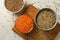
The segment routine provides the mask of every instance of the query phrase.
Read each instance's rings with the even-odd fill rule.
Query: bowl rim
[[[37,27],[42,30],[49,31],[47,30],[52,30],[54,27],[55,29],[55,27],[57,23],[57,15],[52,9],[48,8],[43,8],[40,10],[38,10],[34,18],[34,21]],[[44,29],[43,27],[43,29],[39,27],[39,26],[36,21],[36,18],[39,13],[40,12],[44,10],[49,10],[53,12],[55,16],[55,21],[54,25],[50,28],[48,29]]]
[[[6,6],[6,4],[5,6],[6,2],[6,1],[4,1],[5,3],[4,3],[5,7],[7,10],[8,11],[13,13],[17,13],[23,10],[23,9],[25,5],[25,0],[23,0],[23,3],[22,8],[17,11],[14,12],[9,10]]]

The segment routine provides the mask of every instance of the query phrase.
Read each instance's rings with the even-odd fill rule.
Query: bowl
[[[16,20],[15,25],[19,32],[24,33],[28,33],[32,31],[34,25],[33,21],[30,16],[26,15],[23,15],[19,16]]]
[[[9,10],[6,6],[6,0],[5,1],[5,8],[10,12],[15,13],[22,12],[25,6],[25,0],[23,0],[23,4],[21,8],[19,10],[12,12],[14,11]]]
[[[55,27],[57,23],[57,18],[56,14],[52,9],[48,8],[44,8],[40,10],[36,13],[36,14],[34,18],[34,21],[37,27],[42,30],[49,31],[47,30],[52,30],[54,27],[55,29]],[[47,29],[43,28],[40,27],[37,22],[37,16],[43,11],[45,10],[48,10],[52,12],[53,12],[55,19],[55,21],[53,25],[52,23],[52,27]]]

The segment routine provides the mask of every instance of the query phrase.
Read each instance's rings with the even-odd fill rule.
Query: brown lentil
[[[23,5],[23,0],[5,0],[5,5],[7,9],[13,12],[17,11],[21,9]]]

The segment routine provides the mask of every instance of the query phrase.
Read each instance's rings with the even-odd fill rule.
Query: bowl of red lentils
[[[28,33],[32,31],[33,29],[34,24],[32,18],[30,16],[26,15],[22,15],[20,16],[16,19],[15,26],[18,31],[22,33]]]

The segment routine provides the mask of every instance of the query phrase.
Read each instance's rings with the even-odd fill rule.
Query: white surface
[[[4,5],[4,1],[6,0],[0,0],[0,40],[25,40],[23,38],[19,36],[15,33],[12,31],[12,27],[13,27],[15,22],[14,22],[17,17],[17,15],[15,15],[12,13],[7,11]],[[59,4],[60,4],[59,0],[54,0],[56,1],[52,0],[26,0],[26,4],[31,4],[32,3],[35,7],[39,9],[44,8],[50,8],[54,10],[57,14],[58,15],[59,15],[59,16],[57,16],[59,18],[58,22],[60,22],[60,12],[60,8]],[[60,39],[60,35],[58,38],[60,40],[59,37]],[[57,40],[57,37],[56,39]]]

